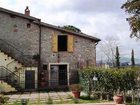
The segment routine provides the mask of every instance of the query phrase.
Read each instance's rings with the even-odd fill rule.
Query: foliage
[[[29,101],[29,99],[21,99],[21,103],[25,105],[27,105],[27,104]]]
[[[6,103],[9,99],[9,98],[2,95],[0,97],[0,105]]]
[[[140,0],[127,0],[122,6],[122,7],[120,8],[125,9],[126,12],[130,14],[130,16],[131,17],[127,18],[128,23],[129,22],[131,30],[131,35],[129,36],[134,37],[132,36],[139,38],[140,38]]]
[[[137,77],[137,72],[138,68],[134,69],[136,68],[124,68],[120,69],[116,68],[107,69],[103,68],[86,68],[84,69],[79,71],[80,81],[81,84],[83,88],[83,92],[84,90],[90,98],[91,93],[94,92],[98,91],[110,94],[116,93],[118,90],[119,89],[121,91],[129,90],[133,89],[136,85],[136,81],[135,81]],[[97,77],[97,81],[94,81],[92,80],[95,75]]]
[[[61,27],[67,30],[73,31],[74,32],[81,33],[81,30],[78,28],[74,26],[70,25],[66,25],[66,26]]]
[[[79,100],[75,98],[73,98],[73,100],[75,104],[79,103]]]
[[[47,101],[47,104],[53,104],[53,101],[50,96]]]
[[[116,67],[118,67],[119,69],[120,65],[120,59],[118,46],[116,46],[116,57],[115,55],[116,63]]]
[[[134,54],[134,50],[132,48],[131,59],[131,64],[133,68],[135,65],[135,61]]]
[[[80,84],[73,84],[69,86],[70,90],[73,91],[78,91],[78,92],[82,91],[83,88],[82,87]]]
[[[37,61],[38,61],[40,56],[38,55],[40,54],[35,54],[37,55],[33,55],[33,59]]]
[[[111,36],[107,36],[105,39],[107,40],[100,42],[98,46],[101,54],[104,54],[102,55],[101,55],[101,59],[100,63],[102,66],[102,58],[103,56],[106,57],[107,63],[111,63],[112,66],[115,67],[115,50],[117,49],[115,49],[118,44],[119,44],[117,38],[118,37]]]

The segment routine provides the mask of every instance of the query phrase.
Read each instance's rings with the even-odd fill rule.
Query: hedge
[[[119,92],[130,90],[135,88],[138,76],[138,72],[139,68],[119,68],[121,69],[116,68],[104,69],[106,68],[101,68],[87,67],[89,68],[85,68],[79,71],[80,83],[82,86],[84,90],[88,95],[90,97],[93,91],[100,91],[101,93],[105,92],[104,93],[114,94],[112,93],[117,93],[119,89]],[[93,78],[95,78],[96,76],[97,80],[98,81],[94,81]]]

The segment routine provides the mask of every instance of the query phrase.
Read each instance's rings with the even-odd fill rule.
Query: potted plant
[[[113,88],[114,94],[113,99],[116,104],[122,104],[124,102],[123,99],[123,93],[122,95],[124,88],[124,83],[125,85],[124,80],[125,80],[124,77],[125,71],[124,71],[121,69],[116,69],[114,73],[113,74],[114,80],[113,84]]]
[[[73,84],[69,86],[69,87],[73,94],[75,98],[80,98],[80,93],[82,90],[83,89],[81,85],[79,84]]]
[[[113,99],[116,104],[123,104],[124,100],[123,101],[123,96],[122,92],[120,92],[119,88],[115,94],[114,93]]]

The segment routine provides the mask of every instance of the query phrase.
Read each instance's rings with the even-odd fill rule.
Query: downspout
[[[41,19],[38,19],[39,25],[39,52],[38,65],[38,91],[40,88],[40,80],[41,66]]]
[[[96,47],[99,42],[100,41],[96,42],[95,43],[95,68],[96,66]]]

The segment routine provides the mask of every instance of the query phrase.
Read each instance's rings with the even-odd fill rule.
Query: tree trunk
[[[100,100],[103,100],[103,91],[101,91],[100,96]]]
[[[109,93],[107,93],[107,99],[109,102]]]
[[[91,98],[92,87],[91,86],[91,79],[89,79],[89,88],[88,97]]]
[[[126,103],[126,91],[124,89],[123,94],[124,103]]]
[[[131,96],[132,100],[132,104],[134,104],[134,90],[132,88],[132,98]]]

